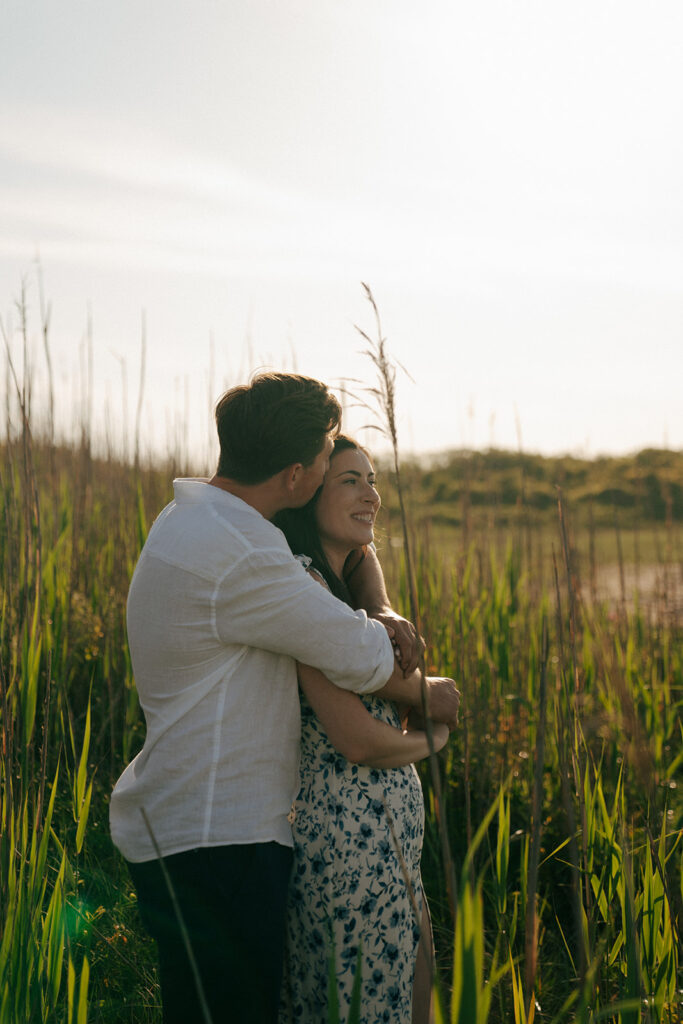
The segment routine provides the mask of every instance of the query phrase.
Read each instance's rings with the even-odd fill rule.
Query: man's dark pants
[[[200,848],[166,857],[164,862],[189,937],[212,1024],[269,1024],[276,1021],[282,968],[287,890],[292,858],[292,849],[273,843]],[[159,959],[164,1024],[203,1024],[207,1021],[195,982],[195,977],[169,889],[158,860],[127,865],[138,895],[138,904],[144,926],[157,942]]]

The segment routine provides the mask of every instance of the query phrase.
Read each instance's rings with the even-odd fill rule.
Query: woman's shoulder
[[[328,589],[329,587],[321,572],[312,565],[312,557],[302,554],[296,554],[294,557],[314,579],[320,583]]]

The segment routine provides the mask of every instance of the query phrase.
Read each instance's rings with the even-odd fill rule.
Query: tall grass
[[[469,821],[481,822],[495,805],[499,832],[476,849],[472,861],[480,869],[476,884],[461,895],[456,924],[457,972],[480,962],[489,965],[481,993],[498,977],[497,997],[479,1002],[476,1019],[527,1020],[534,1013],[548,1019],[678,1020],[683,998],[680,970],[682,908],[681,891],[681,761],[683,670],[680,622],[663,609],[628,611],[623,602],[590,604],[571,569],[576,557],[566,528],[566,550],[542,588],[533,576],[539,560],[511,540],[501,561],[494,551],[494,538],[485,532],[454,547],[452,564],[444,572],[443,557],[425,533],[417,556],[417,587],[432,669],[461,678],[464,713],[463,733],[452,738],[445,760],[451,848],[457,863],[465,863],[472,850]],[[452,946],[453,925],[445,902],[435,835],[426,847],[423,875],[434,913],[443,972],[449,973],[442,952]],[[391,588],[406,602],[405,562],[386,558]],[[482,929],[483,946],[466,946],[464,915],[469,915],[470,935]],[[468,1015],[451,1003],[451,1019],[466,1021]],[[430,776],[421,768],[429,805]],[[564,534],[558,521],[558,550]],[[498,973],[506,960],[510,971]]]
[[[628,615],[620,531],[615,524],[621,596],[612,624],[613,609],[583,602],[578,559],[559,488],[557,541],[561,557],[552,552],[555,631],[548,637],[548,592],[532,577],[544,558],[535,558],[528,528],[524,544],[509,543],[500,569],[486,537],[478,547],[470,540],[471,516],[464,516],[465,572],[447,581],[429,553],[416,573],[401,480],[394,404],[395,369],[388,356],[374,297],[363,285],[376,321],[376,341],[361,331],[380,381],[374,390],[392,445],[403,551],[397,580],[405,611],[425,629],[435,670],[453,676],[460,670],[465,695],[464,763],[466,843],[462,850],[463,876],[457,908],[453,908],[452,858],[458,839],[448,801],[444,799],[439,771],[422,772],[443,859],[430,880],[442,892],[445,884],[455,928],[450,1020],[484,1022],[490,1018],[493,989],[499,985],[498,1018],[529,1021],[544,1010],[539,1000],[545,982],[539,972],[541,908],[559,907],[561,889],[565,913],[554,912],[566,977],[573,979],[573,992],[559,1004],[550,991],[549,1005],[559,1019],[574,1006],[577,1019],[675,1020],[683,1001],[679,964],[682,920],[680,854],[670,877],[665,865],[682,838],[680,798],[674,811],[669,804],[682,728],[683,683],[679,620],[675,616],[641,617]],[[556,845],[549,858],[555,872],[548,885],[539,878],[543,812],[559,808]],[[498,790],[472,839],[472,758],[479,761],[477,776],[487,781],[488,799]],[[497,807],[498,836],[476,881],[471,873],[488,823]],[[513,798],[520,808],[518,879],[510,878],[510,808]],[[678,645],[673,661],[653,665],[646,635]],[[550,723],[552,743],[546,760],[547,670],[549,652],[556,671]],[[669,563],[673,556],[671,503],[667,519]],[[659,706],[668,709],[663,723],[652,715],[653,694]],[[485,952],[486,902],[494,926]],[[519,901],[525,909],[524,935],[517,935]],[[452,745],[447,778],[457,787]],[[476,587],[470,571],[473,554],[480,567]],[[605,861],[611,863],[607,896],[603,878]],[[606,813],[605,793],[614,796],[614,811]],[[484,576],[482,550],[489,555],[489,572]],[[496,733],[504,739],[503,749],[491,742]],[[529,526],[524,508],[519,522]],[[522,469],[521,500],[526,496]],[[617,826],[621,843],[612,839]]]
[[[410,525],[410,485],[406,487],[408,535],[386,516],[379,547],[392,597],[407,614],[413,587],[427,646],[427,670],[458,678],[463,692],[462,726],[439,757],[439,782],[421,765],[427,813],[423,876],[433,915],[437,950],[436,1020],[462,1022],[599,1021],[680,1022],[683,1002],[681,968],[683,832],[681,784],[683,757],[683,653],[681,616],[664,599],[647,607],[625,590],[624,599],[601,603],[590,581],[598,557],[588,524],[583,536],[565,499],[540,530],[508,530],[472,513],[447,536]],[[149,523],[169,498],[174,466],[125,465],[113,451],[96,459],[86,417],[79,442],[58,446],[47,421],[36,426],[30,386],[11,359],[4,443],[0,447],[2,621],[0,625],[1,744],[0,941],[0,1022],[159,1021],[160,1014],[152,945],[140,927],[129,878],[108,837],[108,797],[113,781],[142,744],[143,731],[125,639],[124,616],[128,583]],[[457,876],[457,900],[448,900],[447,873]],[[678,523],[667,523],[671,559]],[[40,340],[49,353],[46,310]],[[411,545],[412,572],[406,567],[406,535]],[[17,340],[27,346],[26,315]],[[577,553],[580,547],[590,551],[588,569]],[[18,341],[7,338],[10,357]]]

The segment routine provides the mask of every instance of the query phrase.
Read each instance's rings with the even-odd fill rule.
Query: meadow
[[[468,515],[432,519],[415,485],[401,516],[388,467],[384,476],[387,505],[377,542],[395,607],[409,615],[414,589],[431,672],[457,677],[463,690],[462,725],[435,762],[420,765],[428,816],[422,873],[433,916],[437,951],[436,1020],[472,1024],[543,1021],[679,1022],[683,1017],[681,938],[683,926],[683,672],[680,519],[672,505],[663,518],[607,527],[557,490],[551,507],[535,508],[520,487],[512,518],[472,500],[474,485],[452,476]],[[142,744],[144,733],[125,638],[125,600],[130,577],[152,519],[170,498],[172,477],[197,469],[177,464],[128,464],[112,452],[96,454],[87,430],[75,443],[57,445],[48,430],[33,428],[25,393],[17,389],[18,420],[9,421],[0,451],[2,620],[0,627],[0,682],[2,686],[0,896],[0,1024],[24,1022],[155,1022],[161,1019],[152,945],[140,927],[132,886],[108,835],[108,799],[114,779]]]

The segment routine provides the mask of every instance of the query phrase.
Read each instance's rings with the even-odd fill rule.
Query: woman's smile
[[[374,470],[366,454],[359,449],[346,449],[341,451],[332,458],[315,511],[317,525],[323,547],[331,565],[340,569],[350,551],[372,542],[375,518],[381,503],[375,484]]]

